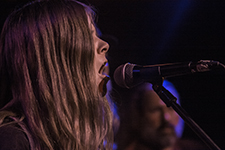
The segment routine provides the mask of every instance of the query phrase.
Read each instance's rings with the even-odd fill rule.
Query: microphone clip
[[[160,82],[157,84],[152,84],[152,86],[153,90],[157,93],[161,100],[163,100],[163,101],[166,105],[168,107],[172,106],[172,103],[176,103],[177,99],[174,95],[169,92],[166,88],[162,86],[163,80],[163,78],[160,84]]]

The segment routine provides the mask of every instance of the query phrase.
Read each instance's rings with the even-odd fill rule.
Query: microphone
[[[221,64],[217,61],[209,60],[201,60],[197,62],[191,62],[175,63],[171,63],[155,65],[150,65],[144,66],[133,64],[127,63],[123,65],[121,65],[115,70],[114,75],[114,79],[117,85],[124,88],[130,88],[144,82],[148,82],[153,83],[157,81],[159,79],[182,75],[189,74],[197,72],[202,72],[209,71],[212,69],[216,68]]]

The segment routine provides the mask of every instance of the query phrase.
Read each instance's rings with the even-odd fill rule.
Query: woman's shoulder
[[[0,150],[29,150],[29,143],[28,139],[26,135],[20,127],[19,127],[15,124],[10,124],[8,125],[4,125],[0,127]]]

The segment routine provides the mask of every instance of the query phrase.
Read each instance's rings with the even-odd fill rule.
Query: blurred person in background
[[[120,119],[120,126],[118,132],[116,136],[116,141],[118,150],[184,150],[188,149],[197,150],[204,150],[204,148],[197,143],[194,142],[184,141],[179,142],[183,132],[184,122],[179,116],[171,107],[167,107],[165,103],[163,102],[152,88],[152,84],[148,83],[144,83],[142,84],[130,89],[124,89],[119,91],[120,97],[122,104],[118,108],[118,112]],[[179,95],[177,91],[171,82],[165,80],[162,85],[171,92],[178,100],[179,105]]]

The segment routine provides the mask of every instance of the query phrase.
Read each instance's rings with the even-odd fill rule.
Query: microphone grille
[[[124,88],[130,88],[133,81],[133,69],[135,65],[136,64],[125,63],[127,64],[121,65],[115,70],[114,75],[114,79],[117,85],[118,85]]]

